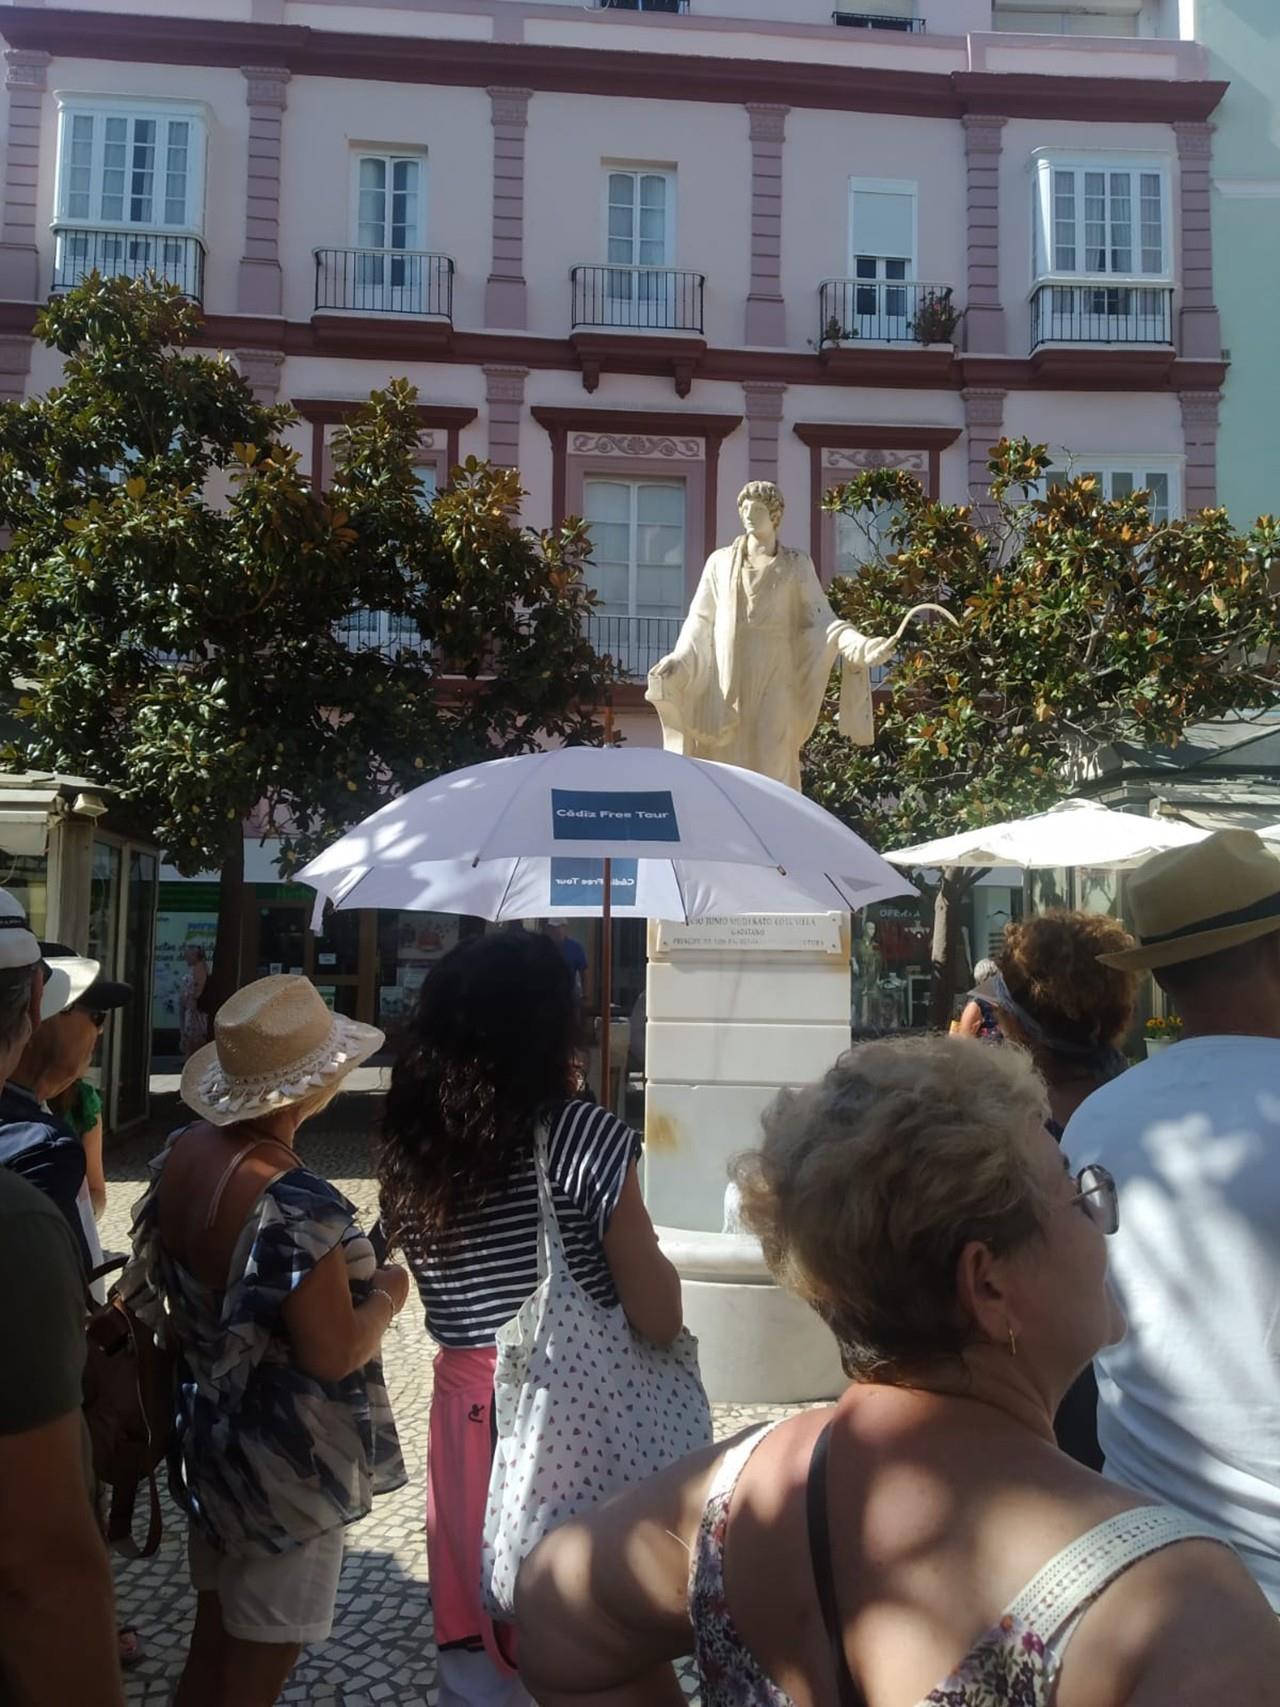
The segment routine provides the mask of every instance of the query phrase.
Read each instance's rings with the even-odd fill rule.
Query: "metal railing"
[[[54,265],[51,289],[54,294],[72,289],[95,271],[104,277],[139,278],[153,272],[198,304],[203,298],[205,254],[204,244],[194,236],[174,235],[155,230],[95,229],[76,227],[54,227]]]
[[[315,309],[372,314],[400,314],[439,318],[452,322],[454,263],[449,256],[409,250],[350,248],[319,248],[315,250]]]
[[[423,646],[420,631],[412,618],[401,614],[363,608],[352,613],[336,625],[336,637],[353,651],[373,651],[388,657],[401,650],[421,650]]]
[[[926,33],[925,19],[871,14],[838,10],[833,13],[833,21],[838,25],[860,28],[890,30],[908,33]]]
[[[1050,285],[1039,286],[1031,298],[1031,349],[1046,344],[1173,345],[1173,286]]]
[[[586,617],[586,636],[598,655],[613,657],[627,677],[636,679],[645,678],[652,667],[673,649],[682,625],[682,617],[663,617],[616,615],[596,611]]]
[[[687,14],[689,10],[689,0],[594,0],[596,9],[611,9],[670,14]]]
[[[660,330],[703,333],[704,274],[662,267],[582,265],[571,268],[572,325],[578,327]]]
[[[943,343],[952,341],[958,316],[953,306],[951,286],[910,281],[843,279],[824,280],[820,288],[820,345],[836,344],[849,341]]]

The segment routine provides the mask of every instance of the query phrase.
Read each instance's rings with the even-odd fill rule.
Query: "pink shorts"
[[[479,1644],[504,1673],[514,1673],[515,1635],[510,1626],[496,1626],[483,1609],[480,1597],[483,1527],[492,1460],[492,1417],[495,1347],[468,1349],[441,1349],[434,1360],[434,1383],[429,1426],[426,1523],[428,1563],[436,1645]]]

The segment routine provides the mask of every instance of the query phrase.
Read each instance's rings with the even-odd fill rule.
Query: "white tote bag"
[[[496,1444],[486,1507],[481,1588],[486,1609],[497,1619],[512,1617],[516,1576],[521,1562],[546,1533],[616,1492],[712,1442],[711,1411],[699,1372],[696,1339],[684,1329],[669,1348],[658,1348],[633,1333],[620,1304],[609,1307],[594,1302],[569,1272],[548,1179],[547,1131],[539,1130],[535,1156],[540,1201],[539,1284],[517,1313],[498,1331],[495,1391]]]

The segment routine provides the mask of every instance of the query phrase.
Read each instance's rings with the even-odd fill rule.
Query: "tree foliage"
[[[63,356],[63,383],[43,397],[0,407],[0,524],[10,535],[0,560],[0,677],[18,684],[23,740],[3,761],[88,775],[126,795],[182,872],[235,867],[245,819],[254,814],[279,831],[286,868],[396,791],[462,763],[533,750],[549,740],[597,741],[612,669],[589,646],[583,620],[592,600],[579,572],[590,544],[578,525],[536,536],[512,522],[520,495],[517,475],[469,461],[426,511],[413,473],[420,428],[412,385],[392,380],[336,435],[330,490],[315,490],[288,441],[293,412],[259,403],[228,359],[189,354],[198,311],[165,284],[94,277],[44,309],[36,334]]]
[[[874,470],[831,492],[826,505],[883,532],[883,545],[855,578],[838,580],[831,591],[835,610],[870,635],[892,632],[905,605],[936,600],[962,619],[957,630],[939,622],[909,632],[877,698],[875,747],[850,748],[826,715],[805,754],[805,790],[883,847],[902,845],[1047,808],[1070,794],[1102,750],[1116,741],[1176,745],[1190,723],[1269,709],[1277,700],[1280,607],[1274,582],[1280,555],[1280,526],[1269,516],[1241,533],[1222,509],[1156,525],[1142,491],[1108,501],[1089,477],[1046,486],[1047,450],[1023,440],[1002,442],[991,457],[992,503],[989,514],[932,500],[902,471]],[[959,897],[965,879],[945,885],[944,901]],[[947,987],[934,1012],[940,1019],[951,994]]]

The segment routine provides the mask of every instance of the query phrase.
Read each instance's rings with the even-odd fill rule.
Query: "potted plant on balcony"
[[[953,305],[950,290],[923,291],[911,327],[915,339],[922,345],[951,345],[960,316],[959,310]]]
[[[819,351],[828,346],[837,345],[857,338],[858,334],[855,327],[844,327],[838,316],[832,315],[824,326],[818,344]]]

